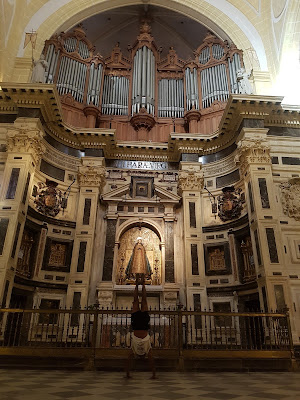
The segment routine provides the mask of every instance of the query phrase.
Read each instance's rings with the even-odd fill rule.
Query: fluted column
[[[28,208],[28,194],[31,193],[34,173],[36,168],[45,149],[42,143],[43,129],[40,120],[36,118],[17,118],[13,125],[7,129],[7,159],[3,176],[2,185],[0,193],[0,300],[0,304],[4,306],[9,304],[16,268],[21,241]]]

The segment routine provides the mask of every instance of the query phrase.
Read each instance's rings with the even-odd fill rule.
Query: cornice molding
[[[63,122],[60,101],[55,85],[26,83],[2,83],[0,94],[0,114],[17,113],[20,108],[27,109],[40,109],[40,118],[45,130],[58,141],[67,146],[82,150],[87,148],[98,149],[103,149],[105,158],[112,159],[179,162],[182,153],[192,153],[202,155],[212,154],[220,151],[235,142],[243,119],[255,119],[263,120],[263,126],[275,125],[279,126],[300,127],[300,113],[298,108],[284,108],[281,104],[283,97],[277,96],[240,95],[230,95],[218,129],[211,134],[170,133],[168,143],[117,141],[114,129],[92,128],[77,128],[70,126]]]

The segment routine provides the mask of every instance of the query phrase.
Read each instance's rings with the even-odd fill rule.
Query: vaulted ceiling
[[[193,52],[202,42],[207,33],[208,29],[219,37],[224,40],[231,40],[213,21],[203,18],[203,24],[200,23],[174,11],[155,6],[134,5],[110,10],[93,16],[81,22],[87,34],[88,39],[92,41],[100,55],[106,56],[110,54],[114,45],[119,42],[123,53],[126,57],[128,45],[133,44],[139,32],[141,20],[146,17],[150,24],[152,29],[152,33],[158,47],[162,47],[162,58],[166,55],[170,46],[173,46],[180,58],[187,59],[193,56]]]

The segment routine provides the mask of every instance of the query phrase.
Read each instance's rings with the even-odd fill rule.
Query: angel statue
[[[240,68],[237,72],[238,94],[253,94],[253,90],[249,80],[249,76],[251,76],[246,72],[245,68]]]
[[[45,62],[45,56],[42,54],[40,57],[40,59],[35,61],[33,58],[33,65],[34,65],[31,78],[31,82],[34,83],[45,83],[46,79],[46,77],[45,75],[48,70],[48,64],[46,60]]]

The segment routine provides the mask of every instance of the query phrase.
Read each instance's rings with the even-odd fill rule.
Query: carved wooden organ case
[[[123,140],[140,140],[167,141],[170,132],[210,133],[216,130],[230,93],[237,93],[236,72],[243,66],[242,51],[209,33],[194,53],[194,58],[186,61],[179,58],[174,48],[170,48],[166,58],[161,60],[161,51],[154,42],[148,23],[143,23],[134,45],[128,47],[130,53],[126,58],[122,53],[119,44],[114,47],[110,56],[104,58],[100,55],[94,53],[95,49],[80,25],[72,32],[55,35],[45,43],[44,54],[49,66],[46,81],[48,83],[55,83],[62,98],[62,104],[67,122],[75,126],[88,127],[87,121],[88,115],[94,115],[94,127],[115,128],[117,138]]]

